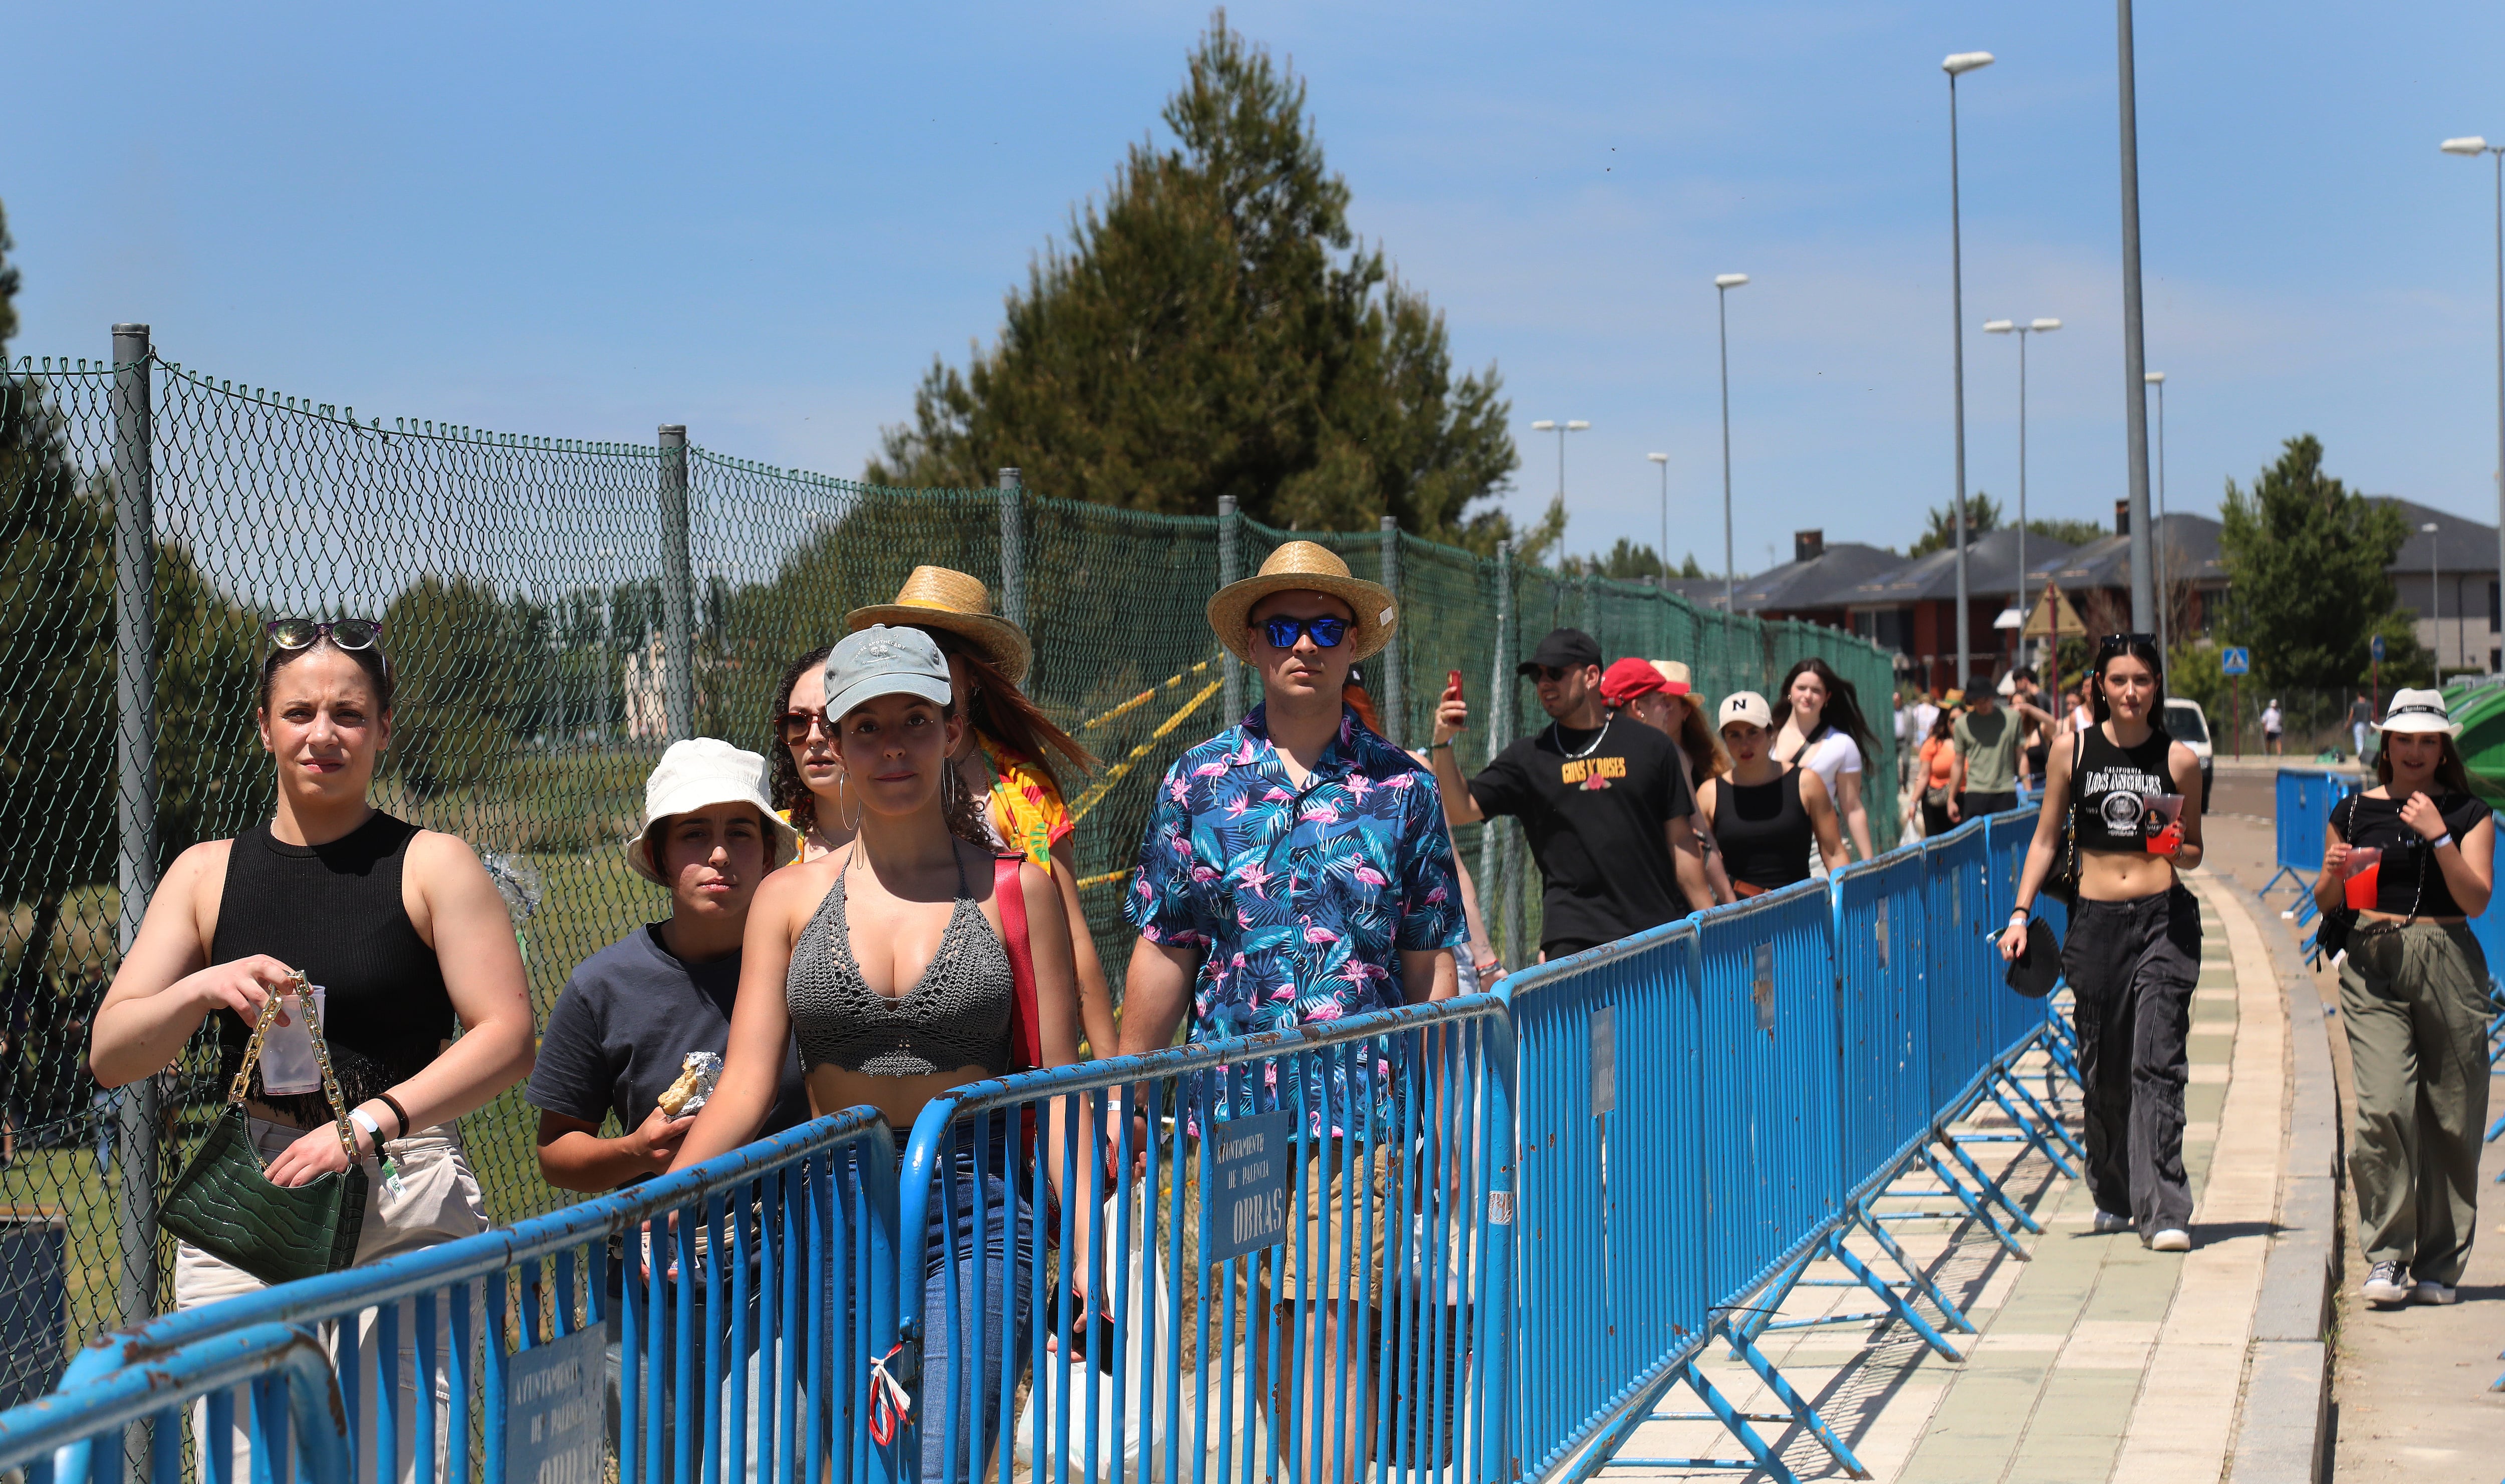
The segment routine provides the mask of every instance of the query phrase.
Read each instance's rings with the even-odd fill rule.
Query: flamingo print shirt
[[[1460,887],[1431,775],[1344,708],[1340,730],[1299,790],[1265,733],[1265,708],[1256,706],[1240,724],[1187,751],[1163,776],[1124,908],[1131,924],[1149,941],[1200,949],[1191,1040],[1196,1042],[1328,1021],[1402,1004],[1398,951],[1453,948],[1466,939]]]

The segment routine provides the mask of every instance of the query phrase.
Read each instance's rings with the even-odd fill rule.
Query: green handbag
[[[316,1050],[325,1087],[349,1162],[347,1170],[321,1175],[301,1186],[282,1187],[268,1181],[245,1120],[244,1100],[277,999],[264,1008],[230,1088],[228,1103],[198,1150],[174,1181],[159,1206],[160,1224],[186,1241],[265,1283],[272,1285],[337,1271],[353,1263],[367,1205],[368,1181],[303,975],[300,972],[293,986],[278,995],[294,993]]]

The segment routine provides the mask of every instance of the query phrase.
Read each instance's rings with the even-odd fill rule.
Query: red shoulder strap
[[[1012,1071],[1030,1070],[1042,1066],[1035,971],[1021,874],[1024,857],[1011,855],[996,858],[995,885],[1005,946],[1013,970],[1014,991],[1011,1032]]]

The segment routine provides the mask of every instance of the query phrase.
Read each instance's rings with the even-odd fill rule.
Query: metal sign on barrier
[[[1876,905],[1874,934],[1879,967],[1884,972],[1889,968],[1889,903],[1883,899]]]
[[[1597,1116],[1615,1111],[1614,1007],[1602,1007],[1593,1011],[1590,1018],[1591,1055],[1590,1094],[1591,1112]]]
[[[1295,1163],[1295,1114],[1288,1110],[1224,1121],[1214,1139],[1212,1226],[1205,1250],[1207,1262],[1213,1266],[1285,1242],[1288,1230],[1288,1192],[1290,1172]]]
[[[1775,1031],[1774,975],[1774,943],[1769,940],[1756,944],[1754,951],[1754,971],[1751,991],[1758,1030],[1771,1034]]]
[[[602,1328],[587,1327],[512,1356],[507,1363],[505,1477],[509,1484],[600,1484],[606,1474],[604,1403],[606,1335]]]
[[[2223,675],[2240,676],[2248,674],[2250,670],[2249,649],[2245,647],[2226,647],[2221,650],[2221,667]]]

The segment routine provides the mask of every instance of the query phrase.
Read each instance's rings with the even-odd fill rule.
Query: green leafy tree
[[[512,612],[488,589],[466,577],[444,578],[430,574],[411,583],[386,605],[383,619],[395,669],[394,734],[384,765],[422,796],[487,785],[499,777],[510,753],[517,712],[512,661],[515,644]]]
[[[2221,551],[2234,587],[2220,634],[2224,643],[2250,647],[2256,681],[2271,689],[2328,689],[2356,684],[2368,675],[2370,638],[2379,631],[2386,635],[2385,676],[2424,670],[2424,657],[2397,608],[2388,569],[2406,536],[2406,522],[2393,507],[2373,503],[2322,471],[2322,445],[2312,435],[2286,440],[2280,459],[2258,475],[2248,491],[2229,479],[2222,513]]]
[[[2028,534],[2047,537],[2072,547],[2083,547],[2102,539],[2110,533],[2105,527],[2092,520],[2062,518],[2030,518],[2025,523]],[[1947,544],[1944,537],[1941,548]]]
[[[1927,511],[1927,529],[1909,550],[1909,556],[1918,557],[1952,548],[1955,542],[1955,507],[1953,503]],[[1978,490],[1966,498],[1967,536],[1969,541],[2000,527],[2002,512],[2000,505],[1986,493]]]
[[[1220,10],[1189,58],[1186,79],[1161,113],[1174,146],[1134,145],[1100,203],[1079,209],[1068,244],[1048,246],[1008,300],[999,341],[961,370],[935,362],[917,393],[912,422],[889,429],[864,477],[870,483],[964,488],[989,484],[997,467],[1021,467],[1031,486],[1055,496],[1167,513],[1209,513],[1222,494],[1264,522],[1296,529],[1362,529],[1389,512],[1413,533],[1491,551],[1513,528],[1490,504],[1518,464],[1496,369],[1455,377],[1443,317],[1348,227],[1349,187],[1325,166],[1299,79],[1228,26]]]

